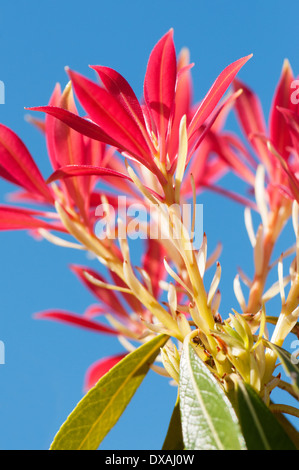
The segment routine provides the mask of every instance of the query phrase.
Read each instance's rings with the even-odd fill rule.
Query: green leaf
[[[172,415],[167,433],[162,449],[163,450],[184,450],[184,445],[182,433],[181,420],[180,412],[179,393],[177,399]]]
[[[159,335],[138,348],[133,352],[129,354],[105,375],[99,381],[85,396],[79,403],[64,423],[55,437],[50,450],[96,450],[99,446],[102,440],[116,423],[128,404],[147,373],[151,364],[155,359],[159,352],[166,342],[169,336],[163,335]]]
[[[239,383],[237,390],[237,400],[238,414],[248,450],[295,450],[296,448],[282,427],[269,409],[250,385],[243,383]]]
[[[245,450],[246,448],[237,417],[230,401],[217,380],[207,367],[198,357],[189,341],[185,340],[182,354],[180,370],[180,396],[182,427],[184,441],[186,450]]]
[[[286,373],[291,379],[293,388],[296,394],[299,396],[299,371],[298,360],[292,356],[289,352],[282,348],[272,343],[267,341],[266,344],[277,354]]]

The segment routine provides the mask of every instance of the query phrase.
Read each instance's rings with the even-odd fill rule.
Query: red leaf
[[[115,313],[123,317],[128,315],[125,309],[120,302],[116,294],[112,290],[108,290],[104,287],[96,286],[85,277],[84,272],[86,272],[92,276],[96,279],[102,282],[107,282],[100,274],[93,270],[87,267],[75,265],[71,265],[70,267],[73,272],[77,275],[80,280],[93,294],[111,310]]]
[[[266,134],[266,127],[262,107],[257,95],[248,87],[242,82],[238,79],[235,79],[233,83],[234,90],[243,89],[242,93],[239,97],[235,104],[235,107],[239,118],[242,124],[245,135],[249,138],[251,133],[257,133]]]
[[[98,322],[88,319],[76,314],[61,310],[50,310],[48,311],[42,312],[35,314],[35,319],[43,319],[52,320],[86,329],[102,333],[116,335],[118,334],[118,332]]]
[[[54,181],[59,179],[63,179],[76,176],[92,176],[90,175],[118,177],[126,179],[132,182],[131,178],[124,174],[118,172],[114,170],[107,168],[97,167],[90,165],[68,165],[61,168],[56,171],[48,178],[47,182],[50,183]]]
[[[279,154],[284,158],[287,159],[289,155],[288,147],[291,146],[291,139],[286,122],[280,111],[278,111],[277,107],[285,108],[296,111],[296,105],[291,102],[292,89],[291,85],[294,79],[292,70],[288,61],[286,60],[283,65],[281,76],[278,85],[276,89],[271,108],[270,115],[270,121],[269,125],[270,129],[270,136],[271,140]]]
[[[55,150],[56,161],[58,162],[59,166],[64,166],[70,164],[84,164],[83,138],[82,134],[72,129],[67,125],[58,119],[54,119],[53,142]],[[71,87],[68,85],[65,89],[59,100],[59,107],[68,111],[77,116],[78,114],[73,97]]]
[[[53,106],[42,106],[44,107],[25,108],[35,111],[44,112],[55,117],[71,127],[73,129],[92,139],[108,144],[118,149],[122,152],[126,152],[128,149],[115,140],[107,134],[95,123],[87,119],[78,116],[64,109]],[[128,157],[136,160],[142,163],[158,176],[159,180],[165,183],[165,179],[160,171],[147,155],[147,161],[141,158],[131,152]]]
[[[31,192],[36,192],[42,195],[48,202],[52,202],[52,196],[39,170],[31,156],[27,148],[19,137],[10,129],[2,124],[0,124],[0,164],[2,169],[1,174],[3,177],[8,176],[7,179],[12,182],[16,182],[20,186]]]
[[[278,152],[277,153],[276,151],[275,156],[280,163],[282,169],[288,177],[289,187],[298,203],[299,203],[299,182],[296,174],[295,174],[288,161],[281,156]],[[280,184],[280,182],[277,183]]]
[[[288,126],[292,140],[293,146],[296,150],[298,155],[299,155],[299,116],[293,111],[279,107],[278,106],[278,111],[282,114],[288,125]]]
[[[125,293],[121,293],[121,294],[125,301],[126,301],[133,311],[135,313],[140,315],[143,311],[143,306],[139,299],[133,295],[132,295]],[[127,288],[127,286],[123,280],[114,272],[110,270],[111,277],[112,277],[115,284],[116,285],[122,288]]]
[[[256,211],[257,209],[256,204],[252,201],[249,199],[229,190],[210,184],[201,183],[203,187],[223,196],[227,197],[245,206],[247,206],[251,208]]]
[[[56,154],[54,142],[54,130],[56,121],[54,117],[47,113],[45,119],[46,135],[46,140],[49,158],[51,162],[53,169],[56,169],[60,166],[56,159]],[[51,96],[49,102],[49,106],[58,106],[61,98],[61,86],[57,83]],[[35,108],[32,109],[35,110]]]
[[[89,367],[86,373],[84,385],[84,391],[86,392],[94,386],[95,386],[99,379],[103,376],[114,366],[128,354],[124,353],[120,354],[101,359],[93,364]]]
[[[61,121],[49,116],[47,118],[53,120],[51,140],[54,153],[58,168],[68,165],[79,165],[86,164],[87,155],[84,137],[81,133],[77,132]],[[88,218],[87,214],[89,209],[89,193],[91,178],[82,178],[78,177],[64,182],[63,188],[66,189],[65,194],[71,205],[75,204],[87,225],[88,223]],[[70,81],[58,101],[58,106],[76,115],[78,115],[72,91]]]
[[[165,250],[159,241],[154,239],[147,239],[147,250],[144,257],[143,262],[143,267],[150,277],[153,291],[154,297],[157,298],[160,291],[159,282],[165,274],[165,270],[163,261],[165,254]]]
[[[208,92],[200,104],[188,128],[188,133],[190,139],[195,132],[196,132],[209,116],[216,106],[228,88],[238,72],[243,66],[253,55],[249,55],[234,62],[228,66],[221,72]]]
[[[146,132],[145,123],[143,113],[141,107],[137,98],[133,90],[125,78],[116,71],[108,67],[100,66],[91,66],[91,68],[95,70],[99,76],[104,86],[108,92],[114,96],[131,115],[134,119],[138,125],[145,136]]]
[[[87,154],[85,150],[84,137],[82,134],[72,129],[60,120],[50,117],[54,120],[52,137],[53,145],[53,149],[55,153],[55,158],[58,164],[58,168],[62,166],[78,164],[85,164]],[[64,182],[65,191],[68,201],[70,198],[70,205],[75,204],[87,225],[88,223],[88,218],[87,214],[89,209],[89,187],[91,179],[78,177]],[[74,100],[71,87],[69,82],[59,100],[59,106],[76,115],[78,114]]]
[[[168,122],[173,111],[176,81],[177,75],[176,53],[173,41],[173,30],[171,30],[161,38],[156,45],[151,53],[147,67],[144,84],[144,94],[146,103],[150,109],[159,134],[160,152],[162,159],[165,158],[165,141],[168,129]]]
[[[212,184],[219,180],[220,179],[227,173],[228,169],[228,164],[225,162],[220,158],[216,156],[215,158],[209,160],[205,166],[205,168],[202,177],[201,183]]]
[[[81,117],[62,108],[55,106],[42,106],[38,107],[25,108],[32,111],[44,112],[60,120],[66,124],[73,129],[92,139],[94,139],[119,148],[119,144],[109,136],[97,125],[91,121],[85,118]]]
[[[101,307],[100,308],[99,304],[94,304],[96,305],[91,305],[85,310],[84,315],[86,317],[90,319],[95,317],[100,316],[107,314],[107,308]]]
[[[63,179],[76,176],[89,176],[93,175],[98,176],[102,176],[105,180],[107,177],[111,178],[115,177],[125,179],[131,182],[132,181],[130,177],[124,174],[109,168],[105,168],[97,167],[90,165],[68,165],[63,167],[56,171],[48,178],[47,183],[50,183],[54,181],[59,179]],[[154,196],[160,200],[163,200],[163,197],[150,188],[145,186]]]
[[[267,133],[262,106],[256,94],[240,80],[235,79],[233,85],[235,90],[242,89],[242,93],[236,101],[234,108],[243,131],[248,140],[267,169],[270,170],[271,165],[269,159],[269,154],[265,143],[259,139],[251,139],[252,135],[259,134],[267,135]]]
[[[42,119],[35,118],[29,114],[25,116],[25,120],[29,123],[31,124],[37,129],[44,135],[45,135],[46,130],[46,126],[45,121],[46,120]]]
[[[167,150],[171,163],[176,155],[178,150],[179,136],[179,128],[182,117],[186,114],[188,124],[190,120],[192,96],[193,92],[192,87],[191,73],[190,70],[193,64],[189,64],[189,55],[184,49],[178,57],[178,74],[175,95],[175,107],[171,127],[170,135],[168,141]]]
[[[187,165],[192,157],[194,151],[197,150],[211,130],[213,129],[212,133],[215,134],[219,128],[219,123],[216,121],[220,121],[221,125],[223,124],[223,118],[230,108],[235,101],[239,96],[239,90],[229,96],[221,105],[219,105],[209,120],[201,127],[200,132],[194,134],[195,139],[189,139],[189,154],[187,158]],[[173,163],[172,167],[175,168],[175,166]],[[174,161],[174,163],[177,159],[177,156]]]
[[[230,146],[228,142],[225,137],[210,134],[213,139],[213,146],[214,150],[230,167],[235,173],[245,181],[254,186],[255,180],[255,175],[253,171],[249,168],[248,163],[244,161],[240,158],[240,154],[235,152]]]
[[[14,178],[5,168],[0,165],[0,176],[4,179],[15,185],[20,186],[19,181]]]
[[[79,100],[91,119],[97,123],[100,127],[118,143],[118,147],[124,149],[134,157],[141,163],[153,170],[155,166],[153,163],[151,153],[142,133],[135,121],[131,116],[115,97],[103,88],[79,74],[69,70],[69,75],[72,81],[74,89]]]
[[[48,215],[42,212],[6,206],[0,206],[0,230],[28,230],[38,228],[42,228],[52,230],[65,231],[65,229],[61,226],[49,223],[45,221],[37,219],[32,215],[43,216]]]
[[[191,173],[193,175],[196,189],[199,190],[203,180],[206,180],[206,172],[208,157],[212,154],[214,149],[213,138],[214,133],[208,132],[205,137],[201,143],[199,148],[193,154],[191,162],[187,168],[187,172],[182,184],[182,193],[191,196],[192,194],[192,186],[190,177]],[[224,170],[224,165],[227,169],[228,165],[221,160],[223,159],[217,158],[222,171]]]
[[[19,202],[26,203],[30,203],[39,204],[44,206],[45,205],[45,201],[43,197],[40,194],[29,192],[25,190],[19,190],[8,194],[7,199],[11,202],[16,202],[21,203]]]

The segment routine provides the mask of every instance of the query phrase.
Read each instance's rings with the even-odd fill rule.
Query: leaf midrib
[[[194,376],[191,365],[191,360],[189,352],[190,351],[190,347],[188,344],[188,355],[187,353],[188,361],[188,366],[190,367],[190,371],[191,371],[190,375],[192,382],[193,388],[197,397],[204,415],[206,419],[206,421],[214,437],[216,444],[218,448],[223,450],[224,448],[222,445],[217,432],[210,417],[205,405],[203,401],[195,379]]]

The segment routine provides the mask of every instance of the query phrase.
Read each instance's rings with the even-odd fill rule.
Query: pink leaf
[[[133,90],[125,78],[112,68],[101,66],[91,66],[91,68],[95,70],[99,76],[106,90],[114,96],[131,115],[139,126],[141,130],[145,131],[145,123],[142,110],[138,100]]]
[[[278,107],[277,109],[283,116],[288,126],[294,148],[296,149],[298,156],[299,154],[299,116],[293,111],[284,108]]]
[[[56,153],[55,149],[54,140],[55,125],[56,119],[50,114],[46,114],[45,122],[46,134],[45,133],[49,158],[51,162],[53,169],[56,169],[60,166],[56,159]],[[57,83],[51,96],[49,103],[49,107],[58,106],[60,102],[61,96],[61,89],[60,84]],[[32,109],[35,110],[35,108]]]
[[[191,162],[187,168],[185,177],[184,177],[181,190],[183,194],[188,194],[190,197],[192,194],[192,186],[190,177],[191,173],[193,175],[196,189],[199,190],[201,183],[205,177],[205,173],[207,164],[208,157],[213,151],[213,142],[212,135],[209,131],[201,143],[199,148],[193,154]],[[227,164],[224,165],[227,167]]]
[[[227,141],[225,137],[217,136],[210,131],[210,135],[212,140],[213,150],[218,154],[220,158],[224,160],[236,174],[244,180],[253,186],[255,182],[255,175],[253,171],[249,168],[248,163],[244,161],[240,158],[240,154],[235,152],[230,146]]]
[[[84,391],[86,392],[94,386],[95,386],[99,379],[107,373],[114,366],[128,354],[119,354],[101,359],[93,364],[89,367],[86,373],[84,385]]]
[[[173,40],[173,30],[171,30],[161,38],[152,51],[148,62],[144,85],[144,93],[146,104],[150,108],[152,116],[158,130],[160,147],[160,152],[165,159],[165,141],[167,133],[170,116],[173,111],[176,80],[177,76],[176,63],[176,55]]]
[[[252,56],[251,54],[236,61],[228,66],[221,72],[208,92],[200,104],[188,128],[188,134],[191,139],[192,135],[196,132],[209,116],[216,106],[221,98],[228,88],[238,72],[243,66]]]
[[[68,178],[76,176],[89,176],[93,175],[97,176],[101,176],[106,179],[107,178],[121,178],[131,182],[132,181],[130,177],[124,174],[109,168],[96,167],[91,165],[68,165],[63,167],[56,171],[48,178],[47,182],[48,184],[56,180]],[[160,200],[163,200],[163,197],[152,189],[145,186],[154,196]]]
[[[266,135],[267,133],[263,112],[260,101],[255,93],[240,80],[235,79],[233,85],[235,90],[242,89],[243,91],[237,100],[234,107],[239,121],[243,131],[248,140],[265,166],[270,170],[271,164],[269,160],[269,154],[266,145],[259,139],[251,139],[252,135],[257,134],[261,134]]]
[[[270,137],[273,144],[277,151],[283,158],[287,159],[289,155],[288,147],[291,146],[291,139],[286,121],[282,115],[278,110],[277,107],[285,108],[296,111],[296,105],[291,103],[291,98],[292,90],[291,85],[294,79],[292,70],[288,61],[284,61],[283,67],[280,79],[276,89],[271,108],[270,115],[270,121],[269,125],[270,129]]]
[[[98,85],[79,74],[69,70],[69,75],[72,81],[73,86],[77,96],[82,105],[92,120],[96,122],[104,131],[106,134],[111,135],[112,139],[118,143],[118,147],[124,149],[139,161],[150,169],[156,167],[153,163],[151,153],[142,133],[136,122],[123,106],[119,102],[114,96]]]
[[[77,275],[80,280],[97,298],[107,306],[115,313],[121,316],[128,316],[127,312],[120,302],[116,294],[112,290],[108,290],[103,287],[95,285],[85,277],[84,272],[86,272],[96,279],[102,282],[107,282],[100,274],[93,270],[87,267],[75,265],[71,265],[70,267],[73,272]]]
[[[163,261],[165,254],[165,250],[159,241],[154,239],[147,239],[147,250],[144,257],[143,262],[143,267],[150,277],[154,296],[156,299],[160,291],[159,282],[165,275],[165,270]]]
[[[60,120],[66,124],[73,129],[92,139],[94,139],[119,148],[119,144],[109,136],[97,125],[91,121],[85,118],[81,117],[62,108],[55,106],[42,106],[38,107],[25,108],[32,111],[44,112]]]
[[[239,90],[229,96],[222,104],[217,107],[215,111],[212,115],[210,119],[201,127],[200,131],[196,133],[192,139],[189,139],[189,154],[187,158],[187,165],[190,160],[194,151],[200,146],[205,139],[209,132],[213,129],[212,133],[216,135],[216,129],[218,128],[218,124],[217,120],[221,121],[220,115],[221,117],[226,114],[239,95]]]
[[[133,295],[132,295],[125,293],[121,293],[122,296],[131,308],[135,314],[141,314],[143,311],[143,307],[141,302],[138,298]],[[123,280],[114,272],[110,271],[111,276],[115,284],[116,285],[122,288],[127,288],[127,286]]]
[[[193,92],[192,87],[191,73],[190,70],[193,64],[189,64],[189,54],[183,51],[178,58],[178,74],[175,95],[175,101],[174,112],[171,127],[170,135],[168,141],[167,150],[171,163],[176,155],[178,150],[179,134],[179,128],[182,117],[186,114],[187,120],[187,125],[190,121],[192,96]]]
[[[52,202],[52,196],[39,170],[31,156],[27,148],[18,136],[10,129],[2,124],[0,124],[0,165],[2,169],[1,174],[4,178],[7,174],[9,181],[15,182],[20,186],[31,192],[36,192],[42,195],[48,202]]]
[[[101,333],[116,335],[118,334],[118,332],[98,322],[88,319],[76,314],[61,310],[50,310],[48,311],[42,312],[35,314],[35,319],[43,319],[52,320],[86,329]]]
[[[52,133],[51,138],[52,142],[51,146],[54,152],[55,159],[58,168],[65,165],[86,164],[86,155],[84,142],[84,138],[82,134],[72,129],[60,120],[48,116],[48,119],[54,120],[52,127]],[[70,204],[74,203],[78,209],[88,225],[88,219],[87,214],[89,207],[89,190],[90,178],[75,178],[65,182],[66,196],[68,200],[71,199]],[[76,115],[78,114],[75,104],[72,91],[70,84],[68,84],[62,94],[58,102],[58,106]]]
[[[124,174],[118,172],[114,170],[107,168],[97,167],[90,165],[68,165],[61,168],[56,171],[48,178],[47,182],[50,183],[54,181],[59,179],[63,179],[76,176],[89,176],[93,175],[100,176],[110,176],[123,178],[131,181],[131,178]]]
[[[257,209],[256,204],[252,201],[251,200],[236,193],[221,187],[210,184],[208,184],[202,183],[202,186],[216,193],[229,198],[245,206],[251,207],[252,209],[256,211]]]
[[[49,223],[45,221],[37,219],[32,215],[43,216],[47,216],[47,214],[41,212],[7,206],[0,206],[0,230],[28,230],[38,228],[42,228],[50,230],[54,230],[65,231],[65,230],[62,226]]]

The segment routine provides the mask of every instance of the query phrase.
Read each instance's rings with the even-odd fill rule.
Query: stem
[[[228,370],[226,363],[221,363],[216,359],[217,351],[218,353],[216,340],[212,336],[210,331],[214,329],[215,323],[212,311],[208,303],[207,295],[197,262],[192,242],[185,232],[184,227],[184,221],[180,219],[181,229],[181,237],[177,248],[181,255],[188,274],[190,285],[192,289],[192,295],[197,309],[202,320],[201,328],[206,337],[210,347],[210,351],[213,356],[219,376],[223,376]],[[180,204],[180,200],[175,198],[175,191],[172,180],[168,180],[168,185],[163,188],[167,205],[169,212],[170,220],[172,220],[170,209],[173,203]],[[231,370],[229,366],[229,371]]]
[[[275,327],[271,340],[272,343],[277,345],[281,347],[286,337],[293,328],[296,323],[297,319],[291,318],[290,317],[292,313],[298,304],[299,294],[299,274],[297,273],[296,277],[292,285],[290,290],[286,301],[282,308],[281,312]],[[266,363],[265,382],[271,379],[271,377],[274,371],[277,358],[277,356],[275,352],[271,350],[266,350]]]
[[[289,383],[282,380],[280,380],[278,384],[278,388],[287,392],[288,393],[297,400],[299,399],[299,397],[294,390],[293,386]]]
[[[261,272],[255,274],[251,288],[250,288],[248,304],[245,313],[250,313],[254,314],[258,312],[262,305],[262,297],[270,267],[270,261],[275,244],[290,214],[290,209],[286,206],[281,208],[277,208],[269,214],[269,220],[263,243],[263,262]]]
[[[274,413],[286,413],[288,414],[296,417],[299,418],[299,410],[291,406],[282,404],[270,404],[269,406],[270,410]]]
[[[186,268],[189,276],[190,282],[192,286],[194,298],[197,308],[207,327],[207,331],[204,333],[208,334],[210,329],[214,329],[214,319],[210,308],[207,303],[207,296],[203,282],[193,252],[192,254],[192,260],[190,263],[188,260],[188,256],[184,257]]]
[[[299,274],[296,274],[296,277],[291,286],[287,299],[285,303],[282,307],[281,313],[279,317],[272,336],[271,342],[281,347],[287,335],[291,330],[296,322],[293,318],[288,318],[296,308],[298,306],[299,292]]]
[[[263,261],[260,273],[255,273],[252,285],[250,290],[247,308],[245,313],[250,313],[254,314],[258,312],[262,305],[262,297],[270,268],[270,261],[275,244],[286,222],[289,218],[291,214],[291,204],[286,204],[275,208],[269,215],[266,231],[263,242]],[[263,379],[264,384],[267,384],[271,379],[274,371],[277,358],[276,354],[271,350],[267,350],[265,353],[266,367]],[[277,332],[280,326],[276,325],[276,330]]]

